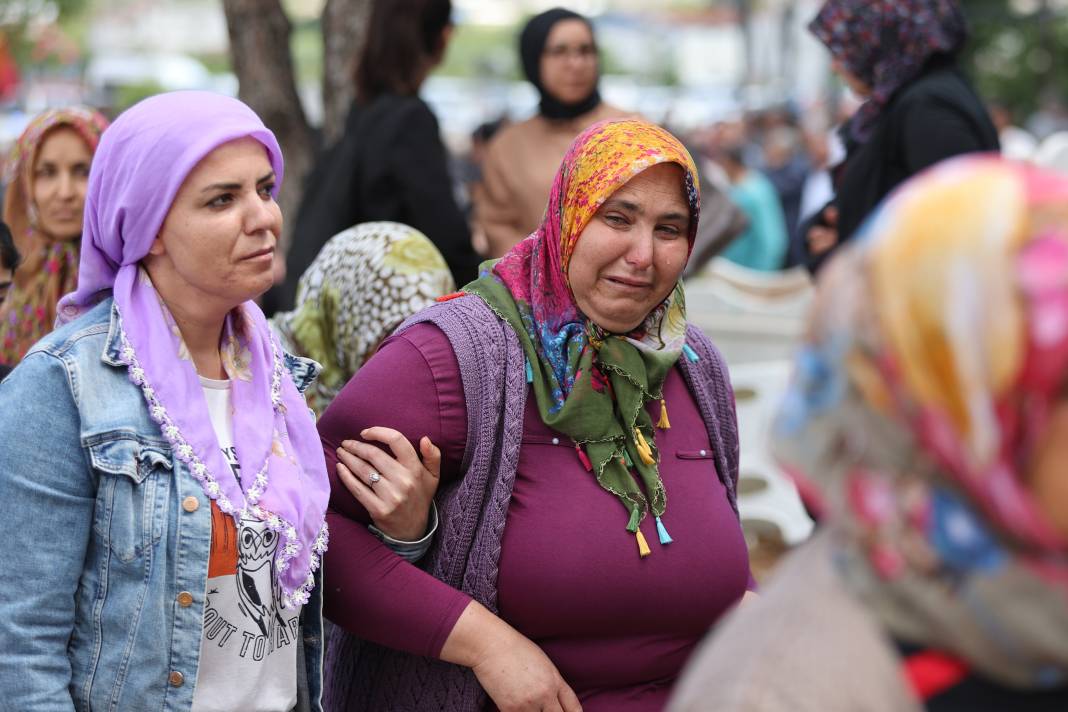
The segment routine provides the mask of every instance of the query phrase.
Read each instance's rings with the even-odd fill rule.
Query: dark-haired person
[[[476,276],[479,258],[472,248],[469,226],[457,204],[436,117],[417,93],[427,76],[443,59],[452,29],[450,0],[379,0],[374,3],[356,76],[357,98],[350,113],[342,139],[326,153],[306,183],[304,200],[298,213],[294,241],[287,258],[287,276],[280,295],[280,308],[292,308],[298,280],[330,237],[355,224],[376,221],[391,221],[406,224],[426,234],[445,258],[457,284],[464,284]]]
[[[19,254],[16,248],[9,227],[4,223],[0,221],[0,306],[2,306],[11,287],[15,269],[19,261]],[[0,362],[0,380],[2,380],[13,367]]]
[[[909,177],[947,158],[971,152],[998,152],[998,134],[982,102],[956,61],[968,35],[967,23],[959,0],[827,0],[808,28],[831,54],[832,68],[858,97],[866,100],[841,131],[848,155],[834,171],[835,199],[799,228],[804,264],[814,273],[841,244],[849,241],[884,197]]]
[[[86,107],[75,106],[44,111],[32,120],[15,143],[7,159],[4,178],[6,185],[2,214],[22,258],[7,298],[0,306],[0,361],[15,365],[36,341],[52,331],[56,318],[56,305],[62,296],[72,291],[77,284],[80,240],[86,189],[91,162],[101,135],[108,123],[104,115]]]
[[[533,17],[522,30],[519,40],[520,57],[525,75],[540,94],[539,112],[531,119],[502,128],[489,144],[483,167],[483,182],[474,196],[477,219],[486,236],[490,257],[499,257],[538,227],[557,168],[573,139],[587,127],[601,120],[623,116],[626,112],[603,102],[598,91],[599,67],[598,52],[592,26],[587,18],[569,10],[554,8]]]

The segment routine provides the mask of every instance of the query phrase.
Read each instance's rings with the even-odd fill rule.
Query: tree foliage
[[[302,195],[304,178],[313,165],[317,149],[316,131],[309,123],[299,98],[289,42],[292,27],[280,0],[223,0],[230,41],[231,67],[239,80],[239,97],[255,110],[276,135],[286,158],[286,178],[279,201],[285,215],[290,216],[282,242],[287,245]],[[328,145],[339,136],[354,96],[352,79],[371,0],[326,0],[321,19],[323,39],[323,124],[321,128],[323,143]]]
[[[1036,0],[1029,9],[1026,3],[1018,3],[1011,0],[964,0],[963,4],[972,28],[972,37],[967,53],[967,58],[981,93],[984,97],[1005,104],[1019,117],[1027,116],[1046,98],[1064,99],[1068,94],[1068,73],[1058,66],[1068,43],[1068,20],[1063,11],[1056,10],[1048,0]]]

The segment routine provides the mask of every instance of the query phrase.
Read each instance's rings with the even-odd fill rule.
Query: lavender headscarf
[[[165,437],[220,510],[236,519],[253,516],[281,535],[274,570],[286,606],[306,603],[327,539],[325,516],[329,487],[321,446],[311,414],[284,368],[281,351],[258,307],[249,300],[228,315],[221,345],[224,366],[232,384],[235,447],[244,477],[239,484],[220,452],[198,376],[187,354],[172,316],[139,263],[156,238],[178,190],[194,167],[216,148],[232,140],[251,136],[264,145],[280,186],[284,165],[277,141],[254,112],[238,100],[214,94],[193,91],[162,94],[144,100],[122,114],[105,132],[94,159],[86,200],[78,288],[59,303],[59,321],[69,321],[111,293],[120,317],[123,361],[128,367],[130,379],[141,387],[151,414]]]

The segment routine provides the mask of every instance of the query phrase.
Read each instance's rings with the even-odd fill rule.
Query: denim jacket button
[[[174,687],[180,687],[184,682],[184,676],[181,672],[177,671],[171,671],[168,677],[169,684]]]
[[[181,591],[177,596],[177,603],[182,607],[188,607],[192,604],[193,600],[192,594],[186,591]]]
[[[196,511],[199,507],[199,500],[194,496],[187,496],[182,502],[182,506],[185,511],[191,513]]]

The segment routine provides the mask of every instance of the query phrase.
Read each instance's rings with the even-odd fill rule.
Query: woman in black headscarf
[[[1000,149],[996,130],[980,98],[957,65],[956,57],[967,39],[967,24],[958,0],[827,0],[809,28],[832,54],[832,68],[855,93],[866,101],[842,130],[848,156],[834,172],[836,198],[800,229],[804,263],[815,272],[840,244],[848,241],[879,202],[895,187],[914,174],[946,158],[965,153]]]
[[[623,116],[627,113],[603,102],[598,91],[599,67],[598,51],[590,20],[569,10],[555,8],[534,16],[523,29],[519,38],[520,57],[525,75],[540,94],[539,113],[530,119],[502,128],[489,144],[483,168],[483,181],[473,194],[478,221],[486,234],[490,257],[499,257],[539,226],[555,173],[570,143],[586,127],[601,120]]]

